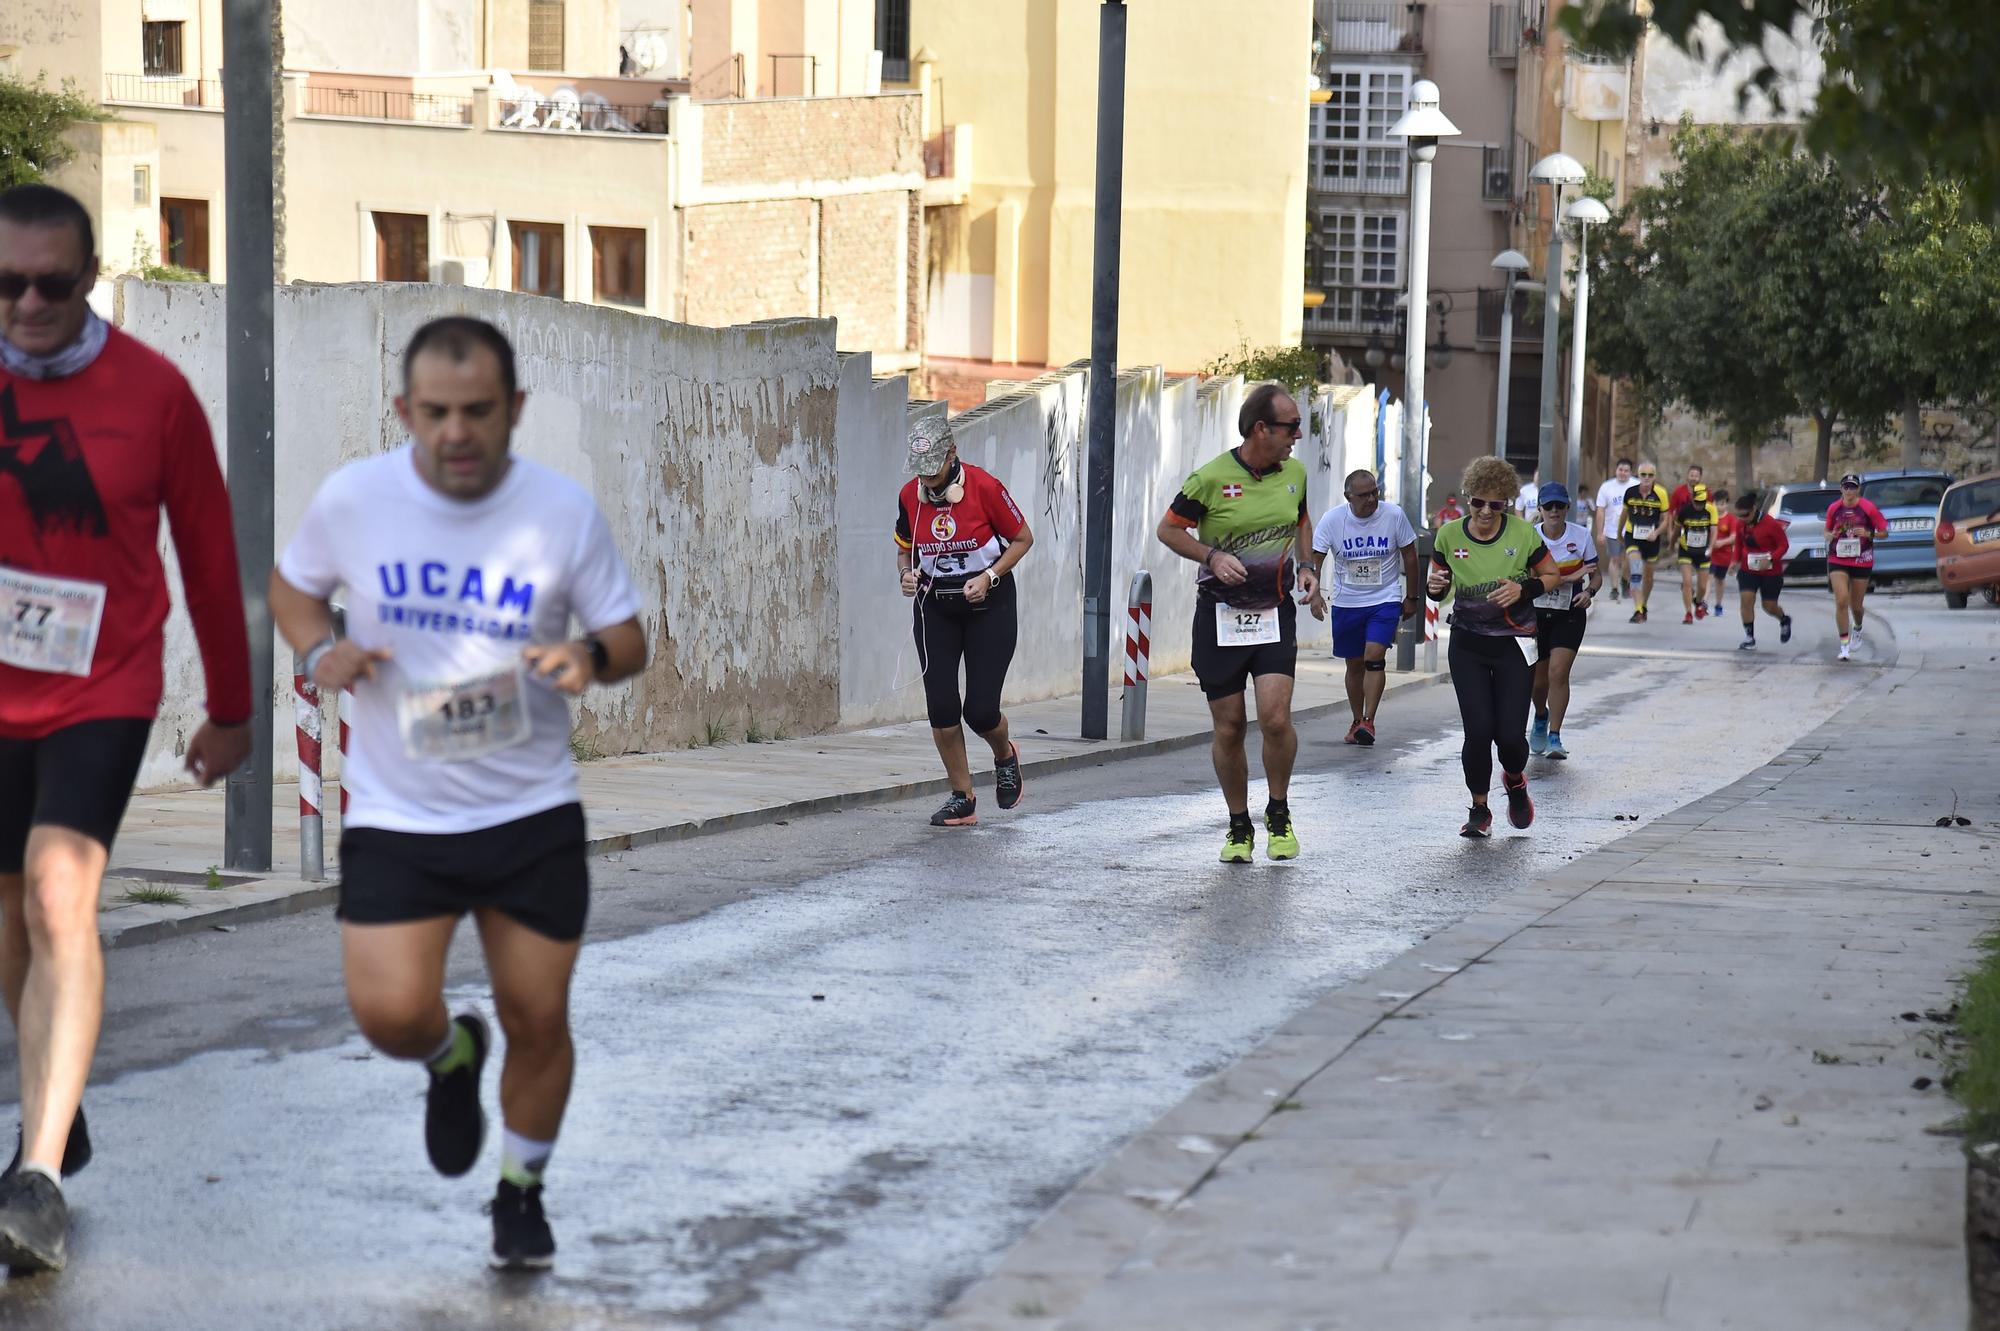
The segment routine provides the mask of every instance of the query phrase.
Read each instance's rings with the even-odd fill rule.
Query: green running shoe
[[[1240,823],[1232,822],[1220,858],[1223,863],[1251,863],[1254,857],[1254,825],[1245,821]]]
[[[1300,845],[1288,809],[1268,809],[1266,817],[1267,833],[1267,855],[1271,860],[1276,861],[1295,859],[1300,854]]]

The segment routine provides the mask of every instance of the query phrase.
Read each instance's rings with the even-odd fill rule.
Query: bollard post
[[[1140,569],[1132,579],[1129,595],[1121,739],[1135,742],[1144,738],[1152,606],[1152,580],[1149,572]]]
[[[294,673],[296,747],[299,761],[300,876],[306,881],[317,882],[324,880],[323,797],[322,767],[323,728],[318,687],[303,674]]]
[[[1435,532],[1427,529],[1419,536],[1419,574],[1426,584],[1422,588],[1425,598],[1425,618],[1423,628],[1424,656],[1424,671],[1434,675],[1438,669],[1438,634],[1439,602],[1429,597],[1427,587],[1429,571],[1435,547]]]
[[[344,690],[339,695],[337,706],[338,714],[338,748],[341,755],[340,796],[340,810],[344,821],[348,806],[347,758],[349,746],[351,706],[352,697],[351,692]]]

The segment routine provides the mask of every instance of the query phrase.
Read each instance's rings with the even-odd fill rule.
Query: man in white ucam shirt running
[[[1620,600],[1626,575],[1621,539],[1623,503],[1626,493],[1634,483],[1633,474],[1634,465],[1631,459],[1621,457],[1617,461],[1613,477],[1605,481],[1598,489],[1592,532],[1601,557],[1600,567],[1611,570],[1610,587],[1612,601]]]
[[[417,329],[405,354],[398,413],[413,438],[391,452],[345,466],[320,487],[270,581],[275,622],[322,690],[353,690],[353,729],[342,780],[350,801],[342,827],[339,914],[349,1003],[364,1035],[386,1055],[426,1063],[430,1076],[424,1137],[433,1166],[452,1177],[474,1166],[485,1131],[479,1084],[490,1036],[476,1012],[449,1017],[442,995],[447,951],[463,915],[477,922],[507,1049],[499,1086],[504,1130],[500,1184],[492,1206],[493,1264],[506,1270],[549,1267],[555,1246],[542,1210],[542,1180],[565,1109],[574,1065],[567,1001],[588,909],[585,825],[570,749],[570,697],[641,671],[647,650],[633,587],[605,520],[589,493],[560,473],[509,453],[523,406],[511,345],[490,323],[446,317]],[[348,638],[335,639],[328,597],[346,587]]]
[[[1314,616],[1326,619],[1325,588],[1333,583],[1333,648],[1346,665],[1346,689],[1353,719],[1344,742],[1371,746],[1375,741],[1375,719],[1386,684],[1386,654],[1401,622],[1415,615],[1421,604],[1416,598],[1418,550],[1416,534],[1401,508],[1381,505],[1378,478],[1368,470],[1356,470],[1346,477],[1343,490],[1347,502],[1328,511],[1314,527],[1313,546],[1320,559],[1314,570],[1320,575],[1309,605]]]

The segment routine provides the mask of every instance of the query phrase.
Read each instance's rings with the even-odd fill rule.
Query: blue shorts
[[[1401,606],[1399,600],[1366,607],[1332,607],[1332,619],[1334,655],[1344,660],[1364,657],[1366,644],[1392,645],[1401,619]]]

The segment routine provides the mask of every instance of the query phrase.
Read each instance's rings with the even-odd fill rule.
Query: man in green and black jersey
[[[1213,760],[1231,818],[1221,860],[1245,864],[1253,859],[1254,829],[1248,810],[1245,686],[1254,677],[1268,788],[1266,853],[1275,860],[1295,858],[1300,847],[1288,808],[1288,785],[1298,743],[1290,715],[1297,649],[1295,590],[1310,597],[1317,581],[1311,565],[1306,468],[1290,455],[1302,428],[1299,406],[1281,387],[1266,384],[1249,393],[1238,416],[1242,444],[1209,461],[1190,475],[1157,526],[1158,539],[1176,554],[1200,565],[1193,635],[1193,665],[1210,705],[1214,725]]]
[[[1631,574],[1631,589],[1635,605],[1630,623],[1645,623],[1655,576],[1655,564],[1663,548],[1673,549],[1674,517],[1668,492],[1657,482],[1657,467],[1651,461],[1641,461],[1637,483],[1626,492],[1621,527],[1628,560],[1636,553],[1643,572]]]

